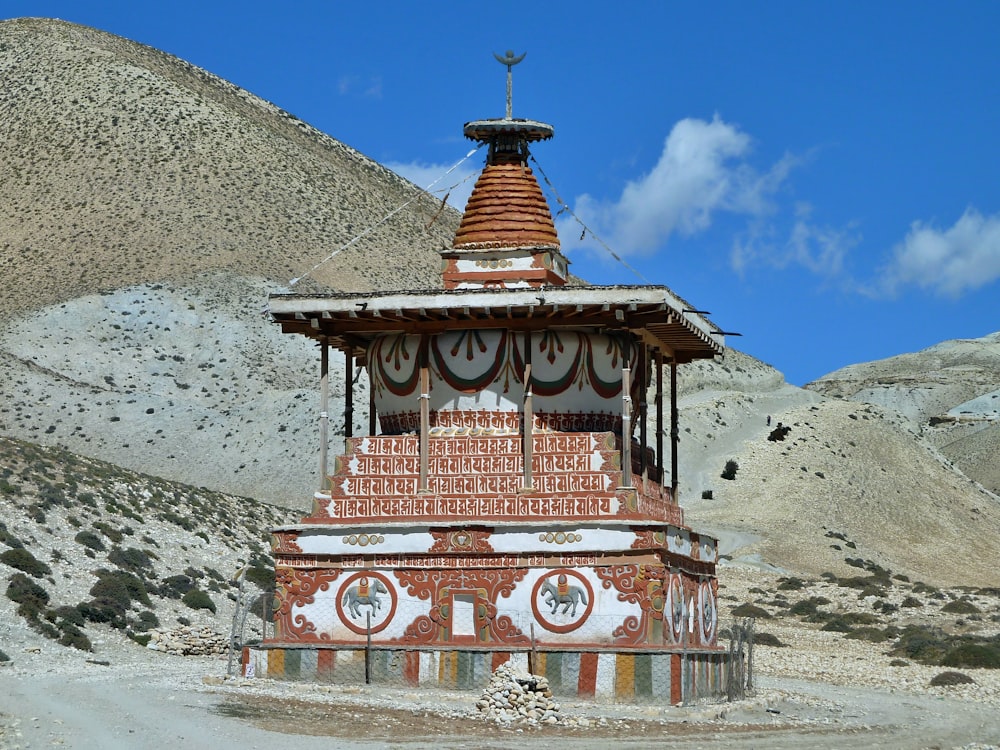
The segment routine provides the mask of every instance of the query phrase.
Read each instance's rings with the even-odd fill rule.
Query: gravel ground
[[[326,748],[369,749],[378,748],[540,748],[560,744],[586,750],[605,750],[611,742],[620,747],[919,748],[990,748],[1000,742],[1000,670],[964,670],[976,683],[952,687],[930,687],[929,680],[942,669],[917,665],[893,666],[884,646],[853,640],[789,618],[758,620],[758,631],[775,635],[788,646],[755,648],[756,691],[739,702],[707,701],[687,706],[633,705],[560,700],[561,725],[539,728],[493,724],[476,710],[477,692],[310,685],[225,677],[227,661],[216,657],[175,657],[138,648],[109,634],[98,654],[86,654],[45,641],[10,654],[13,662],[0,668],[0,749],[52,747],[93,748],[160,748],[181,742],[187,748]],[[774,581],[763,580],[761,571],[726,568],[723,594],[735,601],[752,597],[750,590],[764,583],[773,592]],[[807,594],[838,595],[815,582]]]

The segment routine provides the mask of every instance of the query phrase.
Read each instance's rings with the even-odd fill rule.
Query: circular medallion
[[[683,631],[685,612],[684,594],[680,576],[675,574],[670,576],[670,582],[668,590],[668,598],[666,610],[666,617],[669,628],[669,635],[673,643],[680,643]]]
[[[371,632],[375,633],[384,629],[392,619],[395,613],[397,602],[395,589],[390,580],[380,573],[369,571],[360,571],[346,578],[338,591],[336,601],[338,613],[342,623],[355,633],[364,634],[368,633],[369,615]]]
[[[556,633],[567,633],[579,628],[592,612],[594,603],[593,589],[589,581],[576,571],[569,569],[559,569],[542,576],[536,582],[532,591],[531,606],[536,619],[543,628]]]
[[[702,641],[703,644],[709,644],[715,638],[717,623],[717,608],[716,597],[710,582],[704,580],[699,587],[699,599],[700,625]]]

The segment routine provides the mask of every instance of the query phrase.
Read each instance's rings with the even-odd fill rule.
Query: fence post
[[[728,654],[726,693],[729,701],[746,698],[746,693],[753,690],[753,646],[755,622],[753,617],[734,624],[731,630]]]
[[[535,669],[538,662],[537,657],[535,635],[533,621],[530,625],[530,632],[531,646],[529,654],[529,662],[528,669],[529,673],[533,675],[536,674]]]
[[[366,612],[366,637],[365,660],[365,684],[367,685],[371,684],[371,611]]]

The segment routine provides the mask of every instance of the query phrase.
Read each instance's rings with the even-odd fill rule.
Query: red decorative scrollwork
[[[665,568],[658,566],[636,565],[597,566],[594,571],[602,581],[602,586],[607,589],[615,588],[618,600],[638,604],[641,610],[640,616],[627,616],[622,625],[614,630],[612,634],[619,645],[637,645],[660,641],[656,638],[652,620],[663,621],[664,599],[663,583],[668,574]]]
[[[282,567],[276,568],[275,640],[282,641],[328,640],[328,634],[316,634],[316,626],[301,612],[293,615],[293,608],[314,603],[316,592],[328,590],[331,584],[339,575],[338,570],[305,570]]]
[[[416,617],[406,629],[403,636],[394,640],[398,642],[427,644],[451,641],[451,597],[453,591],[475,591],[478,605],[486,605],[477,618],[478,626],[476,630],[480,641],[513,644],[526,644],[531,640],[517,628],[509,617],[498,614],[495,604],[499,598],[508,596],[528,572],[522,569],[474,570],[398,570],[393,573],[409,595],[432,603],[429,614]]]
[[[299,535],[298,531],[279,530],[272,532],[271,540],[271,549],[273,554],[303,554],[303,550],[299,546],[296,541]]]
[[[650,529],[632,528],[637,538],[631,545],[631,549],[664,549],[666,542],[666,533],[661,529]]]
[[[490,553],[494,551],[488,540],[492,533],[492,529],[481,527],[470,527],[465,529],[451,530],[430,529],[429,532],[435,540],[428,552],[432,553],[465,552]]]

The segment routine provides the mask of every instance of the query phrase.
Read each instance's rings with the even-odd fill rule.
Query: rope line
[[[598,235],[578,217],[572,209],[561,197],[532,153],[530,158],[548,187],[560,208],[557,214],[568,213],[582,228],[580,242],[589,233],[594,240],[618,262],[646,284],[651,284],[643,275],[624,260]]]
[[[319,268],[331,260],[336,256],[385,223],[395,215],[427,193],[438,183],[476,153],[484,144],[480,143],[463,157],[421,191],[386,215],[380,220],[332,252],[303,274],[290,280],[289,286],[293,287],[306,277],[310,276]],[[462,184],[463,180],[457,184]]]

